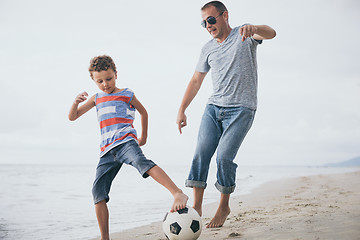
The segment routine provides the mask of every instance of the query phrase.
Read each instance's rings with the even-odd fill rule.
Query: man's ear
[[[228,11],[225,11],[223,14],[223,16],[226,22],[228,22],[228,16],[229,18]]]

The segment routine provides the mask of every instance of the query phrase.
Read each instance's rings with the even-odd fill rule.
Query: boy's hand
[[[246,38],[251,37],[257,32],[257,28],[253,25],[246,25],[242,27],[239,30],[240,35],[242,35],[242,41],[245,41]]]
[[[88,95],[88,94],[87,92],[83,92],[83,93],[78,94],[74,101],[74,104],[78,105],[80,103],[86,100]]]
[[[138,140],[139,146],[142,146],[146,144],[146,138],[140,137]]]

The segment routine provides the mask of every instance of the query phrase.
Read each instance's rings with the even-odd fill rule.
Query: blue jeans
[[[253,122],[256,111],[245,107],[220,107],[213,105],[207,105],[203,115],[199,131],[197,145],[194,156],[189,176],[186,182],[186,186],[189,187],[206,188],[207,184],[207,180],[210,162],[217,148],[217,156],[216,160],[217,164],[217,180],[215,184],[216,187],[221,193],[228,194],[232,193],[235,189],[236,171],[237,165],[234,161],[234,159],[242,142],[250,128]]]
[[[131,140],[115,147],[101,157],[98,165],[96,171],[96,177],[94,182],[92,191],[93,195],[94,203],[96,204],[102,200],[109,201],[109,194],[112,183],[113,180],[119,171],[123,163],[130,165],[136,168],[143,177],[146,178],[149,176],[146,172],[156,165],[153,161],[146,159],[141,149],[138,144],[135,140]]]

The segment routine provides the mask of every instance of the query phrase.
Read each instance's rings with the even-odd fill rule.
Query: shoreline
[[[353,172],[299,177],[272,181],[263,184],[255,189],[250,194],[234,196],[230,201],[231,212],[223,227],[210,229],[204,227],[210,220],[215,213],[218,203],[211,203],[204,206],[202,219],[203,223],[203,230],[198,240],[219,239],[274,239],[279,240],[284,239],[339,239],[346,240],[359,239],[360,233],[360,170]],[[144,240],[166,240],[161,228],[162,221],[112,234],[111,240],[127,240],[131,239]]]

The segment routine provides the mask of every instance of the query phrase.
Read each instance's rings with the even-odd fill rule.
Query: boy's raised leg
[[[154,167],[147,171],[147,174],[153,178],[156,181],[162,185],[167,189],[170,191],[174,198],[174,201],[172,206],[171,209],[172,212],[185,208],[188,198],[188,196],[183,193],[181,189],[179,189],[166,173],[158,166],[154,166]]]
[[[95,209],[98,222],[100,230],[101,236],[101,240],[109,240],[109,214],[106,202],[105,200],[104,200],[96,204],[95,205]]]

